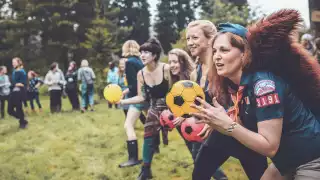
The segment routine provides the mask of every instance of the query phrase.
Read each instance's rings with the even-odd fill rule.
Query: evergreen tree
[[[157,35],[157,37],[161,43],[164,51],[166,54],[172,48],[171,44],[176,42],[178,38],[178,34],[176,20],[176,15],[174,9],[172,5],[173,4],[171,0],[162,0],[157,6],[158,13],[156,17],[155,22],[154,28]]]
[[[232,3],[224,3],[223,0],[209,0],[212,2],[208,2],[208,4],[212,4],[212,7],[206,7],[211,9],[208,11],[213,13],[209,13],[202,11],[201,14],[201,18],[203,19],[207,19],[211,21],[215,24],[218,24],[224,22],[229,22],[241,24],[241,25],[246,26],[252,20],[252,16],[251,16],[249,7],[247,5],[239,6],[236,5]]]
[[[109,62],[113,60],[113,54],[120,50],[121,44],[119,43],[122,38],[126,38],[128,35],[128,28],[122,28],[117,25],[117,19],[119,11],[115,9],[110,7],[107,2],[96,1],[95,8],[95,18],[92,22],[92,27],[87,29],[86,36],[86,41],[80,44],[84,48],[88,50],[87,56],[90,61],[91,66],[93,67],[97,77],[96,84],[100,98],[103,98],[103,94],[102,91],[105,86],[104,79],[105,81],[104,73],[103,71]]]
[[[196,9],[196,2],[191,0],[176,0],[176,2],[174,7],[177,19],[176,18],[177,30],[178,32],[183,31],[181,30],[185,29],[189,22],[190,22],[195,19],[194,12],[195,7]]]
[[[198,6],[202,7],[201,8],[202,13],[201,14],[205,13],[206,14],[213,14],[214,12],[213,13],[213,8],[215,5],[216,0],[211,0],[201,1],[201,0],[198,2]],[[248,6],[247,0],[218,0],[218,2],[216,3],[221,4],[221,3],[226,4],[231,3],[231,4],[236,6],[240,8],[242,7],[246,7],[247,4]]]
[[[141,44],[146,41],[149,37],[150,18],[149,5],[147,0],[117,0],[113,2],[112,6],[120,9],[119,17],[119,25],[123,27],[131,28],[131,31],[129,37],[128,35],[128,39],[132,39],[137,41],[140,45]]]

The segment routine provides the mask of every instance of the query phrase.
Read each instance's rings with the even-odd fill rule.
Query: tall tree
[[[162,0],[157,5],[158,14],[157,15],[155,19],[155,23],[154,28],[157,35],[157,37],[161,43],[164,51],[166,53],[170,50],[172,46],[170,44],[175,43],[178,38],[178,34],[176,20],[176,15],[174,10],[172,6],[172,1],[170,0]]]
[[[174,7],[177,19],[176,18],[177,30],[178,32],[183,31],[181,30],[185,29],[189,22],[190,22],[195,19],[194,10],[197,6],[197,3],[193,0],[177,0],[174,2],[176,2]]]
[[[208,4],[213,5],[210,7],[206,7],[210,9],[209,10],[208,12],[202,11],[201,14],[201,18],[211,20],[214,24],[218,24],[222,22],[231,22],[240,24],[244,26],[246,26],[253,18],[250,13],[250,8],[246,4],[242,6],[238,6],[232,3],[224,3],[223,0],[209,0]]]
[[[159,39],[163,46],[165,53],[166,53],[172,48],[171,44],[177,42],[175,41],[181,37],[179,33],[185,29],[189,22],[195,19],[194,8],[195,10],[198,6],[199,1],[195,0],[162,0],[157,6],[158,11],[158,15],[156,17],[155,22],[155,30]]]
[[[150,16],[149,8],[149,4],[147,0],[115,0],[112,5],[112,6],[120,9],[119,17],[119,24],[123,27],[127,27],[127,28],[131,27],[131,31],[129,36],[128,39],[132,39],[137,41],[140,44],[144,42],[149,38]]]
[[[207,14],[213,14],[214,12],[213,13],[213,8],[215,4],[216,0],[211,0],[201,1],[202,0],[198,1],[198,7],[199,5],[201,7],[201,11]],[[218,0],[217,4],[221,3],[226,4],[231,3],[231,4],[241,8],[242,7],[246,6],[248,4],[247,0]]]
[[[248,4],[247,0],[222,0],[223,3],[231,3],[237,6],[243,6]]]
[[[24,61],[27,69],[35,69],[42,74],[48,70],[48,65],[54,61],[58,62],[64,71],[70,60],[75,60],[79,62],[81,59],[93,56],[91,64],[96,67],[100,68],[111,60],[111,55],[114,50],[120,51],[120,41],[126,38],[127,28],[119,28],[117,23],[119,11],[112,8],[109,0],[12,0],[0,0],[0,33],[1,37],[0,50],[0,59],[1,63],[10,66],[12,57],[17,56],[21,57]],[[91,42],[92,46],[87,45]]]
[[[15,37],[20,39],[20,44],[16,38],[15,43],[17,48],[13,54],[13,56],[19,56],[23,58],[26,63],[30,68],[42,67],[47,67],[47,65],[53,61],[59,62],[62,66],[66,66],[68,62],[67,54],[70,49],[74,48],[75,40],[75,35],[73,27],[74,23],[70,18],[74,15],[72,8],[77,2],[77,0],[58,0],[54,1],[50,0],[13,0],[11,6],[13,14],[11,21],[14,26],[8,30],[15,33]],[[38,47],[42,50],[33,51]],[[41,42],[39,47],[39,41]]]
[[[255,20],[254,17],[257,18],[253,15],[258,12],[254,9],[251,15],[250,11],[251,11],[247,5],[246,4],[242,6],[238,6],[231,3],[224,3],[220,0],[210,0],[208,1],[204,1],[200,2],[201,8],[207,8],[207,10],[206,11],[202,10],[201,15],[201,19],[207,19],[211,21],[215,24],[218,24],[222,22],[231,22],[241,24],[245,26],[250,23],[250,22]],[[182,31],[180,35],[180,39],[172,46],[176,48],[181,48],[185,50],[188,50],[186,46],[186,44],[185,31]]]
[[[103,97],[102,90],[104,86],[104,74],[103,70],[109,62],[113,60],[113,54],[118,51],[119,51],[121,46],[120,42],[121,38],[126,38],[128,35],[128,28],[122,28],[117,25],[117,19],[119,12],[118,10],[110,7],[108,1],[96,1],[95,6],[95,18],[92,22],[92,27],[87,29],[86,36],[86,42],[81,43],[81,47],[87,48],[87,56],[90,61],[91,66],[93,67],[97,77],[96,85],[99,90],[98,93],[101,99]]]

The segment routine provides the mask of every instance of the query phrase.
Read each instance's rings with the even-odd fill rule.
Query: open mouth
[[[192,51],[196,50],[196,47],[191,47],[189,48],[191,52]]]
[[[220,68],[224,66],[224,64],[220,63],[215,63],[216,67],[219,67]]]

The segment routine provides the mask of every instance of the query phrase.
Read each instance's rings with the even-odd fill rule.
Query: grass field
[[[48,110],[48,98],[42,97],[42,103],[44,107],[44,112],[35,114],[29,114],[27,118],[29,121],[29,127],[25,130],[18,130],[18,121],[8,116],[5,120],[0,120],[0,180],[45,180],[49,179],[62,180],[135,180],[140,170],[140,166],[122,169],[118,169],[118,164],[127,159],[125,133],[123,128],[124,116],[121,110],[109,110],[104,102],[96,106],[96,111],[82,114],[78,112],[65,112],[55,115],[51,115]],[[169,146],[164,147],[161,143],[160,154],[156,154],[153,160],[152,170],[154,176],[154,180],[190,180],[193,166],[191,156],[178,133],[174,131],[169,134]],[[234,159],[230,159],[223,165],[223,169],[231,180],[247,179],[238,161]],[[140,148],[142,144],[143,127],[138,120],[137,127]],[[67,100],[63,100],[63,107],[64,111],[70,110],[70,104]],[[142,153],[140,149],[139,153],[140,158]]]

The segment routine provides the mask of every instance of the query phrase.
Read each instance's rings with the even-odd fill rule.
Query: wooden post
[[[320,1],[318,0],[309,0],[309,7],[310,23],[310,27],[313,32],[315,36],[316,37],[320,37]]]

